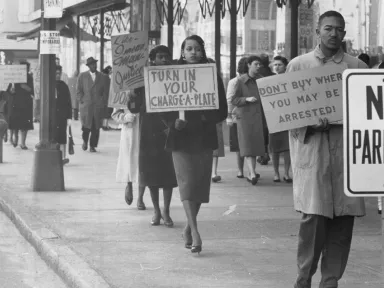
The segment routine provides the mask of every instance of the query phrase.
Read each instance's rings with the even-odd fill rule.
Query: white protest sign
[[[60,52],[60,32],[58,31],[40,31],[40,55],[45,54],[59,54]]]
[[[144,71],[145,83],[146,107],[146,111],[150,113],[153,112],[179,111],[196,110],[210,110],[219,108],[216,64],[210,64],[179,65],[171,66],[155,66],[145,67]]]
[[[44,18],[61,18],[63,15],[63,0],[44,0]]]
[[[114,88],[114,91],[118,92],[130,90],[144,86],[144,66],[146,65],[148,58],[148,47],[149,43],[148,36],[148,31],[142,31],[136,33],[113,36],[111,38],[112,45],[113,69],[113,73],[112,84]]]
[[[9,83],[27,83],[27,70],[26,65],[0,65],[0,83],[4,83],[8,86]]]
[[[384,104],[383,100],[384,94],[384,71],[379,69],[370,70],[366,69],[360,70],[352,69],[344,71],[343,78],[344,122],[344,193],[350,197],[380,196],[384,197],[384,179],[383,175],[384,167]]]
[[[342,120],[342,73],[347,67],[343,65],[328,65],[322,67],[277,75],[258,79],[257,83],[268,126],[269,132],[273,133],[317,124],[319,118],[326,118],[331,122],[336,122]]]

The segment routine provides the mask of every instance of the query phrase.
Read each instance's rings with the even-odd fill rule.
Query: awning
[[[60,32],[61,37],[74,38],[77,36],[77,31],[80,31],[80,36],[83,41],[91,41],[96,42],[100,41],[99,37],[90,34],[85,31],[79,27],[73,20],[72,16],[69,16],[58,19],[56,25],[56,30]],[[41,27],[41,23],[37,26],[29,31],[15,34],[7,35],[7,38],[10,39],[21,41],[38,38]]]

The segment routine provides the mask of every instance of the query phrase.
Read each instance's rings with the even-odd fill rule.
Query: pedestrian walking
[[[228,116],[226,122],[229,127],[229,135],[230,139],[229,140],[230,152],[236,152],[237,165],[238,171],[237,178],[244,178],[244,158],[240,154],[239,143],[238,138],[237,123],[235,110],[236,108],[232,103],[232,99],[234,96],[237,88],[238,82],[240,77],[248,72],[247,57],[244,57],[239,60],[238,64],[237,73],[238,71],[238,76],[232,79],[228,83],[226,96],[227,98],[228,112]]]
[[[280,131],[282,132],[273,133],[269,134],[269,151],[272,156],[272,162],[274,170],[274,177],[273,182],[281,182],[279,170],[280,154],[283,153],[284,157],[284,174],[283,178],[284,182],[288,183],[292,183],[292,179],[290,178],[289,173],[291,162],[289,148],[289,140],[288,131]],[[273,64],[274,70],[276,74],[281,74],[285,73],[288,64],[288,60],[284,57],[280,56],[275,56]]]
[[[239,77],[239,79],[235,94],[232,98],[232,103],[236,108],[234,113],[236,114],[240,155],[245,158],[248,168],[248,174],[247,179],[252,185],[256,185],[261,174],[256,173],[256,157],[265,155],[265,146],[264,133],[265,131],[263,117],[263,112],[256,82],[256,79],[261,78],[258,70],[262,67],[261,58],[257,56],[251,56],[247,58],[248,73]]]
[[[338,287],[338,282],[342,277],[346,267],[351,245],[355,216],[365,216],[364,198],[347,197],[344,193],[343,168],[343,126],[329,124],[326,118],[319,118],[319,125],[290,130],[289,137],[294,181],[293,185],[294,205],[295,210],[302,213],[302,218],[299,230],[297,260],[298,274],[295,284],[295,288],[306,288],[311,287],[312,278],[315,273],[321,254],[321,278],[320,287]],[[348,67],[348,69],[367,68],[366,64],[360,60],[345,53],[341,46],[346,33],[345,28],[345,20],[339,12],[333,11],[327,11],[319,17],[316,33],[321,43],[313,51],[295,58],[288,65],[286,73],[329,65]]]
[[[202,240],[197,227],[197,216],[202,203],[209,203],[212,167],[213,151],[218,148],[218,141],[217,137],[216,124],[226,119],[227,115],[227,105],[225,97],[225,92],[223,82],[218,75],[218,84],[219,110],[185,111],[185,120],[178,119],[178,112],[167,113],[166,116],[169,129],[166,145],[166,148],[172,151],[172,155],[181,198],[188,222],[183,232],[183,236],[185,243],[185,247],[190,249],[193,254],[202,250]],[[195,34],[186,38],[181,45],[181,54],[178,64],[201,64],[208,63],[203,39]]]
[[[10,140],[14,147],[18,147],[19,134],[19,130],[21,133],[21,141],[20,148],[23,150],[27,150],[26,141],[28,131],[34,129],[33,124],[33,94],[34,92],[32,75],[29,73],[30,69],[30,64],[26,61],[21,61],[19,65],[26,65],[27,73],[27,83],[13,83],[9,85],[8,92],[10,92],[12,99],[12,105],[11,112],[9,118]]]
[[[145,186],[140,186],[138,181],[139,173],[139,148],[140,144],[139,123],[140,114],[133,114],[128,109],[114,109],[112,115],[112,119],[121,125],[121,134],[116,175],[116,181],[122,183],[127,183],[125,190],[125,202],[129,205],[131,205],[133,201],[133,182],[138,186],[138,195],[137,206],[138,210],[144,210],[146,207],[143,200],[145,190]]]
[[[151,194],[152,202],[154,206],[154,214],[152,218],[151,225],[156,226],[160,225],[161,218],[163,220],[166,227],[173,227],[174,223],[170,215],[170,205],[172,197],[173,188],[177,187],[177,182],[171,152],[165,150],[166,136],[164,132],[168,128],[158,113],[146,113],[145,91],[144,87],[134,90],[134,95],[128,100],[128,108],[133,113],[140,113],[140,124],[139,167],[139,186],[148,186]],[[150,66],[159,66],[170,65],[171,59],[171,54],[167,46],[160,45],[155,47],[149,52]],[[160,210],[159,201],[159,189],[163,188],[164,206],[163,212]]]
[[[102,124],[103,114],[105,107],[105,100],[108,96],[109,90],[107,80],[105,75],[97,71],[97,64],[98,60],[96,60],[92,57],[87,59],[86,64],[90,70],[79,75],[77,86],[77,95],[79,102],[80,116],[83,134],[82,132],[83,143],[82,148],[85,152],[88,148],[88,141],[90,146],[90,152],[95,152],[98,145],[100,133],[100,128]]]
[[[68,86],[70,90],[72,104],[73,114],[73,118],[76,122],[78,120],[79,116],[79,102],[77,98],[77,83],[79,74],[80,73],[76,70],[73,74],[68,80]]]
[[[69,88],[65,82],[61,80],[62,66],[56,66],[56,83],[55,120],[56,130],[55,128],[54,137],[55,141],[60,145],[60,150],[62,151],[63,161],[63,165],[69,163],[69,159],[66,157],[67,153],[66,149],[67,139],[67,127],[71,126],[72,113],[72,109],[71,98]]]

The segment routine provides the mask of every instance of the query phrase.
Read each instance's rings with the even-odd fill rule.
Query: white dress
[[[126,183],[129,182],[138,183],[138,176],[139,172],[138,170],[139,144],[140,140],[139,133],[139,114],[135,114],[136,116],[134,122],[129,122],[126,120],[126,116],[132,114],[128,109],[114,109],[112,117],[121,127],[121,137],[120,141],[119,154],[117,163],[116,180],[118,182]]]

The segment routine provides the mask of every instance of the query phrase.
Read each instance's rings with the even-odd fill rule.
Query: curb
[[[65,255],[61,255],[51,246],[55,246],[48,243],[49,238],[39,235],[39,233],[30,227],[23,219],[4,199],[0,197],[0,211],[4,212],[9,219],[11,220],[22,235],[34,248],[40,256],[46,263],[64,282],[68,287],[75,288],[112,288],[109,284],[81,258],[68,247],[67,246],[57,247],[64,252]],[[71,264],[63,258],[68,258],[76,264]],[[85,273],[86,277],[80,275]],[[32,216],[33,215],[28,215],[28,217]]]

